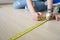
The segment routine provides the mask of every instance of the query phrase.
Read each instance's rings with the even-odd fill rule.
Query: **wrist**
[[[50,12],[48,13],[53,12],[53,8],[48,8],[47,11]]]

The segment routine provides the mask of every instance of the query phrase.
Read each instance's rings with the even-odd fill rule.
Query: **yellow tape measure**
[[[9,37],[9,40],[15,40],[21,37],[27,33],[38,27],[48,21],[49,20],[45,20],[41,22],[25,30],[19,33],[14,36],[13,35],[10,39]]]

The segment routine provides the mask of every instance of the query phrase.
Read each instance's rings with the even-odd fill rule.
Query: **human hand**
[[[34,20],[35,20],[39,21],[43,19],[42,13],[40,12],[32,12],[31,14]]]
[[[48,20],[55,20],[59,21],[60,19],[60,17],[56,16],[58,15],[54,13],[50,13],[51,15],[50,14],[50,19]]]
[[[60,17],[55,14],[53,14],[52,17],[52,19],[55,19],[56,21],[60,21]]]

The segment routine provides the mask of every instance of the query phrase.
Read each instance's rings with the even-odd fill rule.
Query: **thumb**
[[[41,21],[43,19],[42,14],[41,12],[38,12],[38,15]]]
[[[40,12],[38,12],[38,15],[42,16],[42,13]]]

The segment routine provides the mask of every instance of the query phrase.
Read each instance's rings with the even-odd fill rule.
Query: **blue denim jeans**
[[[43,1],[36,0],[32,0],[32,2],[33,2],[35,6],[34,7],[35,11],[42,11],[47,9],[47,7],[44,3]],[[19,9],[26,8],[24,9],[29,10],[27,4],[26,5],[26,0],[18,0],[14,2],[13,5],[14,8]]]
[[[34,4],[34,8],[36,12],[43,11],[47,9],[47,6],[43,3],[45,2],[39,1],[37,2],[33,2]],[[25,7],[26,10],[29,10],[27,4]]]
[[[24,9],[29,10],[27,4],[26,5],[26,0],[17,0],[13,3],[13,7],[17,9],[19,9],[26,8]],[[44,3],[43,1],[35,0],[31,0],[34,2],[35,6],[34,7],[35,11],[42,11],[47,9],[47,7]],[[60,2],[60,0],[53,0],[53,3],[57,3]],[[60,8],[59,11],[60,13]]]

